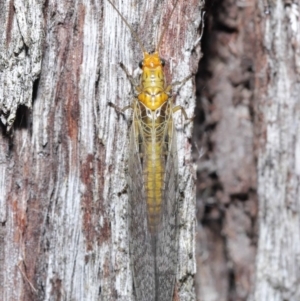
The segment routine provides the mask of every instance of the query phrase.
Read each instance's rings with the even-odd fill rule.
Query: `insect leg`
[[[181,81],[177,81],[171,84],[170,87],[172,88],[178,85],[180,85],[179,89],[190,79],[194,76],[195,76],[195,74],[191,74],[189,75],[182,80]]]
[[[180,85],[180,86],[177,91],[176,94],[178,93],[178,92],[181,88],[188,80],[194,76],[196,75],[194,74],[190,74],[190,75],[183,79],[184,80],[178,81],[177,81],[166,87],[165,91],[166,93],[170,93],[170,92],[173,88],[174,87],[178,85]]]
[[[172,112],[174,113],[180,110],[181,110],[183,115],[185,119],[185,120],[192,121],[193,121],[194,117],[190,118],[188,118],[187,114],[184,108],[185,107],[183,107],[179,105],[174,107],[173,106]]]
[[[122,68],[130,82],[133,87],[139,92],[140,90],[136,83],[134,78],[133,77],[129,72],[125,65],[121,62],[120,63],[120,67]]]
[[[178,105],[178,106],[173,107],[172,112],[174,113],[180,110],[181,110],[185,118],[185,120],[188,120],[189,119],[185,110],[182,106]]]
[[[128,105],[122,108],[118,107],[118,106],[111,102],[109,102],[108,105],[114,108],[117,113],[119,114],[123,114],[126,110],[131,108],[132,110],[133,106],[132,105]]]

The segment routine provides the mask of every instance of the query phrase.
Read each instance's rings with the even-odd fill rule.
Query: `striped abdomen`
[[[148,215],[148,225],[151,233],[155,233],[158,228],[160,222],[161,216],[163,190],[164,172],[164,168],[162,160],[162,147],[161,143],[158,138],[154,136],[153,141],[147,141],[145,156],[146,161],[145,168],[144,172],[145,176],[146,198]]]

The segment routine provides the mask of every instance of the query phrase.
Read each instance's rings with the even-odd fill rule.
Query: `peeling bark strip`
[[[27,0],[23,1],[13,0],[2,1],[1,6],[0,18],[1,22],[0,31],[0,108],[0,119],[9,131],[15,119],[17,110],[19,106],[24,105],[31,109],[33,96],[34,81],[37,80],[41,70],[41,66],[44,36],[43,24],[43,12],[42,10],[44,1],[38,0]]]
[[[0,87],[2,119],[10,127],[19,104],[31,105],[34,81],[34,99],[32,111],[26,110],[14,124],[14,134],[11,138],[0,132],[0,301],[107,300],[129,301],[134,300],[132,275],[129,262],[127,197],[126,176],[128,133],[128,121],[118,117],[113,109],[107,105],[110,100],[120,107],[132,102],[130,83],[119,66],[120,61],[132,71],[141,59],[140,51],[130,33],[107,1],[45,1],[44,5],[33,1],[6,0],[0,10],[1,21],[0,31],[4,41],[0,39],[1,51],[0,61],[1,75]],[[191,124],[183,127],[181,116],[176,116],[179,181],[178,185],[181,196],[179,203],[179,255],[176,279],[176,298],[183,301],[195,299],[193,276],[195,272],[194,242],[195,210],[194,172],[191,164],[190,145],[187,138],[191,136]],[[200,47],[193,48],[198,36],[198,29],[201,19],[199,0],[185,1],[180,0],[162,44],[161,55],[169,59],[167,66],[167,80],[179,80],[196,71],[200,54]],[[173,0],[156,1],[118,0],[116,4],[128,21],[143,39],[148,50],[153,48],[158,32],[166,21],[167,14],[173,6]],[[193,115],[195,97],[193,84],[191,80],[182,87],[176,99],[176,104],[186,107],[188,116]],[[42,40],[42,24],[46,35]]]

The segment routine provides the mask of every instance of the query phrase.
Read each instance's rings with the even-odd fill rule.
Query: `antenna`
[[[159,39],[159,41],[156,47],[156,50],[155,50],[157,53],[161,44],[165,33],[167,28],[169,27],[167,26],[169,26],[172,15],[176,7],[179,0],[176,0],[175,4],[168,19],[168,21],[165,27],[164,28],[162,33]],[[109,1],[111,0],[107,0]]]
[[[130,30],[132,34],[135,38],[140,46],[143,52],[143,53],[147,53],[147,52],[142,43],[137,34],[129,24],[127,21],[122,15],[118,9],[115,5],[111,0],[107,0],[113,7],[117,12],[121,18]]]

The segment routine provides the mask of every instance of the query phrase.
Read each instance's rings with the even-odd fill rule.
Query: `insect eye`
[[[139,66],[142,70],[143,64],[143,63],[142,59],[139,63]]]
[[[161,58],[160,58],[162,66],[164,67],[165,65],[165,60]]]

